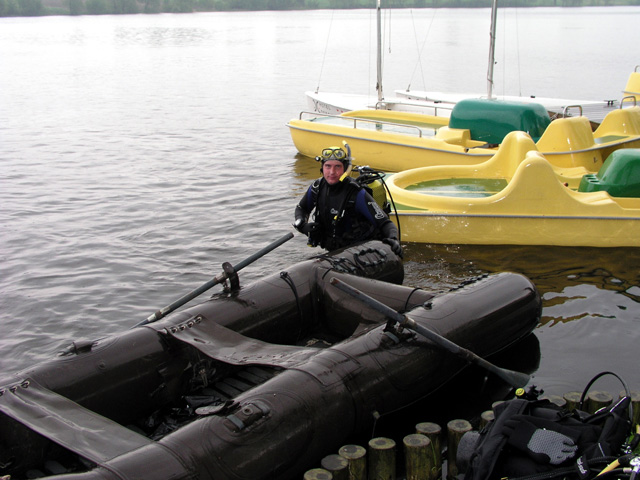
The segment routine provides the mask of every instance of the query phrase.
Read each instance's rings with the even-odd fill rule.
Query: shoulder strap
[[[499,454],[506,443],[506,437],[502,434],[504,423],[515,415],[522,414],[530,403],[529,401],[522,399],[515,399],[510,401],[501,403],[494,407],[494,420],[487,425],[481,433],[481,437],[474,452],[471,457],[468,469],[465,474],[464,480],[485,480],[491,477],[499,457]]]

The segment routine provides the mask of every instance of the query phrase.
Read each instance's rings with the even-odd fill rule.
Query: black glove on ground
[[[531,458],[539,463],[558,465],[571,458],[576,454],[578,447],[572,438],[558,431],[546,429],[529,421],[526,416],[515,415],[513,419],[507,420],[504,425],[502,432],[508,438],[507,443],[512,446],[525,453]]]

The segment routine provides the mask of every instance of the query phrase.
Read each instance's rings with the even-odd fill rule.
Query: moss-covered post
[[[593,391],[588,393],[585,401],[586,407],[586,411],[589,413],[594,413],[601,408],[609,406],[613,401],[613,396],[609,392],[601,391]]]
[[[328,471],[332,474],[333,480],[349,480],[349,471],[348,466],[349,464],[347,459],[337,454],[332,454],[325,457],[321,460],[321,467]]]
[[[368,455],[368,480],[395,480],[396,476],[396,444],[394,440],[382,437],[371,439],[368,443],[369,448]]]
[[[331,473],[324,469],[320,468],[317,468],[306,471],[304,475],[304,480],[332,480],[333,478]]]
[[[431,422],[421,422],[416,425],[416,433],[422,434],[428,437],[430,441],[430,453],[432,457],[432,468],[429,477],[430,480],[436,480],[442,477],[442,449],[441,445],[442,429],[438,424]]]
[[[458,474],[458,469],[456,461],[457,448],[461,438],[465,433],[472,430],[472,426],[467,420],[459,419],[448,421],[447,428],[448,468],[447,477],[455,478]]]
[[[406,476],[406,480],[429,480],[433,466],[430,446],[431,442],[428,437],[422,434],[411,434],[404,437],[403,441],[404,447]]]
[[[367,480],[367,468],[366,449],[357,445],[345,445],[339,449],[339,455],[348,460],[349,466],[348,468],[349,472],[349,480]]]

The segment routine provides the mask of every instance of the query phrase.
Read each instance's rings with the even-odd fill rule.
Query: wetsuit
[[[317,225],[309,234],[310,244],[314,246],[319,244],[323,249],[332,250],[348,246],[358,242],[374,239],[394,239],[397,244],[398,231],[387,215],[375,201],[371,195],[351,177],[347,177],[342,181],[330,186],[322,177],[314,181],[298,204],[295,211],[295,219],[300,220],[306,225],[311,213],[315,208],[314,221]]]

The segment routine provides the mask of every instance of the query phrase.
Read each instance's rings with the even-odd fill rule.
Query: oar
[[[151,315],[145,320],[135,325],[135,327],[154,322],[162,318],[201,294],[212,287],[226,280],[228,276],[227,272],[222,272],[198,288],[188,293],[169,305]],[[292,238],[294,233],[289,233],[232,267],[235,272],[239,271]]]
[[[333,285],[381,313],[390,319],[422,335],[434,343],[452,353],[461,357],[470,363],[475,364],[493,373],[515,388],[523,387],[530,381],[530,376],[524,373],[512,371],[498,367],[472,352],[456,344],[423,326],[417,323],[413,320],[351,286],[334,277],[329,281]]]

